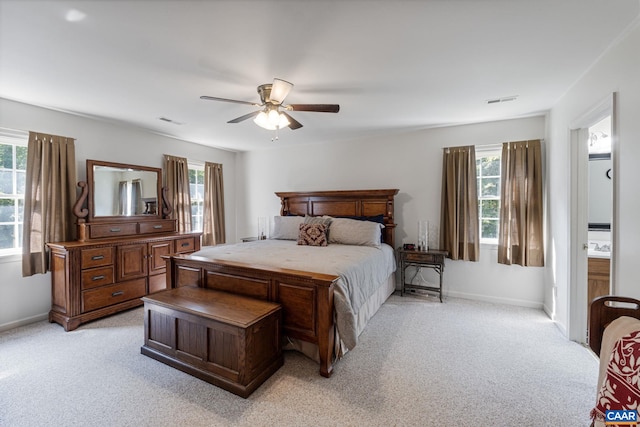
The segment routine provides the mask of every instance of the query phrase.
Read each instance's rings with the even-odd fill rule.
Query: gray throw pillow
[[[274,223],[273,232],[271,235],[271,239],[288,240],[297,240],[299,232],[299,226],[304,222],[304,217],[300,216],[274,216]]]

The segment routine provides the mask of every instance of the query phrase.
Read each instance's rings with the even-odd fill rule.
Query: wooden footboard
[[[317,344],[319,348],[320,364],[320,374],[325,377],[330,377],[333,369],[333,350],[336,337],[333,317],[334,307],[334,285],[338,276],[259,266],[241,263],[208,259],[203,257],[185,255],[167,256],[167,279],[171,288],[191,285],[228,292],[281,303],[283,311],[283,334],[290,337]]]
[[[590,303],[589,324],[589,328],[588,335],[590,348],[599,356],[601,347],[603,333],[607,325],[619,317],[624,316],[634,317],[640,319],[640,300],[631,298],[608,295],[596,298]]]

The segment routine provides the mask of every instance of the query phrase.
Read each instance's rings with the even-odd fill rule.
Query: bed
[[[640,351],[640,300],[631,298],[608,295],[594,299],[590,305],[589,318],[589,346],[600,358],[597,392],[595,406],[591,414],[593,421],[592,426],[601,427],[606,426],[605,414],[607,409],[637,409],[640,398],[640,370],[637,362]]]
[[[394,221],[394,199],[398,189],[380,189],[275,193],[281,200],[280,222],[285,225],[304,217],[308,223],[322,223],[325,217],[339,218],[339,222],[333,222],[336,234],[333,238],[330,224],[328,232],[330,244],[321,248],[298,244],[288,239],[275,239],[205,248],[191,255],[175,255],[167,258],[167,279],[171,287],[196,286],[240,294],[280,303],[283,308],[283,335],[287,337],[291,347],[319,361],[321,376],[331,377],[335,360],[356,345],[358,337],[371,317],[395,290]],[[338,224],[360,224],[370,230],[372,222],[380,223],[378,245],[350,244],[339,239]],[[346,260],[352,258],[366,267],[355,272]],[[353,278],[365,277],[366,291],[360,291]],[[387,270],[374,271],[372,265],[385,264]]]

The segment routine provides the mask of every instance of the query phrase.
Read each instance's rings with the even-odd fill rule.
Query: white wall
[[[440,207],[442,148],[447,146],[496,144],[501,142],[529,139],[545,139],[545,116],[531,118],[424,130],[415,132],[376,137],[345,143],[330,143],[320,146],[306,146],[268,149],[238,154],[238,190],[243,196],[238,198],[238,237],[256,235],[258,216],[278,216],[280,206],[275,191],[326,190],[396,188],[400,190],[396,198],[396,244],[416,242],[418,220],[426,220],[439,227]],[[496,250],[482,246],[480,262],[447,261],[445,272],[445,295],[458,296],[542,308],[544,268],[525,268],[518,266],[496,265]],[[430,246],[436,245],[436,237],[430,232]]]
[[[235,195],[236,153],[203,146],[153,134],[132,128],[63,113],[6,100],[0,98],[0,127],[29,131],[36,131],[76,138],[76,156],[78,180],[86,179],[86,159],[93,159],[155,167],[162,167],[162,154],[177,155],[193,159],[204,160],[223,164],[225,200],[226,232],[230,241],[235,241]],[[19,256],[0,258],[0,330],[45,317],[50,309],[51,299],[50,274],[22,278]]]
[[[551,313],[562,329],[568,329],[569,319],[570,245],[569,237],[571,224],[570,185],[570,130],[574,122],[613,93],[617,93],[617,107],[618,121],[614,124],[618,127],[617,156],[618,164],[614,166],[617,204],[614,208],[614,259],[612,267],[615,280],[613,284],[616,294],[640,299],[640,283],[638,279],[638,243],[640,239],[640,222],[638,218],[640,210],[640,197],[637,189],[640,178],[640,40],[640,26],[636,19],[635,26],[626,37],[608,51],[571,89],[550,111],[548,153],[547,157],[548,177],[551,187],[549,194],[549,214],[548,231],[553,260],[553,268],[548,270],[545,292],[546,309]],[[557,286],[557,296],[554,301],[554,286]]]

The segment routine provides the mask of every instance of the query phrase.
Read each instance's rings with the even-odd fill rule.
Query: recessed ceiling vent
[[[516,100],[518,97],[518,95],[513,95],[515,96],[511,96],[493,99],[487,100],[487,104],[494,104],[512,101]]]
[[[159,120],[163,121],[177,125],[182,125],[185,123],[178,122],[168,118],[164,117],[160,117]]]

